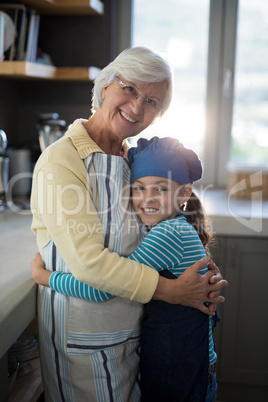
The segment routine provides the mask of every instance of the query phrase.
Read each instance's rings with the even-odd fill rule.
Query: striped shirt
[[[206,256],[205,250],[199,237],[196,231],[191,224],[189,224],[184,216],[178,216],[176,218],[164,221],[156,225],[143,240],[139,246],[129,257],[130,258],[153,268],[159,271],[167,269],[176,276],[179,277],[187,268],[198,260]],[[81,298],[95,302],[101,302],[113,297],[111,294],[99,291],[84,283],[78,281],[72,275],[54,271],[50,277],[50,287],[54,290],[69,296]],[[213,364],[217,361],[217,356],[214,350],[213,331],[212,333],[213,322],[213,318],[209,316],[209,363]],[[209,268],[205,267],[200,270],[200,274],[206,273]]]

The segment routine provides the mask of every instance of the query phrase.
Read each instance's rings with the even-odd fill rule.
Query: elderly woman
[[[125,156],[126,146],[125,139],[137,135],[164,113],[170,104],[172,92],[171,72],[169,66],[163,58],[145,48],[133,48],[122,53],[100,73],[95,83],[93,97],[93,115],[87,120],[76,120],[69,129],[64,137],[44,151],[36,164],[32,192],[31,205],[33,216],[32,228],[36,234],[38,246],[46,266],[52,269],[72,273],[79,280],[88,283],[96,288],[119,296],[102,303],[92,303],[76,298],[70,298],[43,287],[39,288],[38,307],[40,353],[46,401],[139,401],[140,395],[138,380],[140,324],[143,312],[143,303],[147,303],[152,298],[195,307],[212,316],[213,312],[203,305],[205,301],[218,302],[224,300],[220,296],[209,299],[208,292],[216,296],[219,289],[226,285],[219,274],[213,277],[214,271],[210,271],[203,278],[197,271],[206,264],[202,261],[187,269],[179,279],[169,280],[159,276],[158,272],[144,265],[126,258],[138,245],[142,237],[139,231],[138,221],[132,212],[129,200],[129,188],[130,170]]]

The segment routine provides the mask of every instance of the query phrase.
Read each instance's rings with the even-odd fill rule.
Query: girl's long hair
[[[193,191],[190,197],[186,204],[181,211],[181,212],[186,218],[189,223],[194,227],[197,232],[202,243],[208,255],[209,255],[209,245],[212,241],[213,235],[211,228],[211,225],[207,216],[200,200],[196,194]]]

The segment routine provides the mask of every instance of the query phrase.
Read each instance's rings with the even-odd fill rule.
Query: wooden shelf
[[[35,9],[38,13],[42,15],[47,14],[60,15],[69,15],[67,14],[76,15],[104,15],[104,6],[101,0],[16,0],[16,3],[23,3],[27,8],[31,8]]]
[[[95,79],[100,71],[101,70],[95,67],[58,67],[60,68],[56,68],[55,73],[53,79],[58,80],[65,80],[82,81],[86,81],[90,80],[91,81],[95,80]]]
[[[14,79],[18,78],[23,79],[36,79],[80,81],[87,81],[95,79],[99,71],[96,67],[57,67],[36,63],[21,61],[5,61],[0,63],[0,78],[5,77],[10,79]],[[27,9],[35,9],[38,14],[57,15],[104,15],[104,6],[102,0],[16,0],[16,3],[23,3]]]
[[[43,65],[38,63],[34,63],[17,61],[6,61],[4,62],[0,62],[0,78],[4,77],[12,79],[18,78],[31,79],[63,80],[76,81],[85,81],[94,80],[97,76],[100,70],[95,67],[58,67]]]
[[[50,79],[54,78],[56,67],[50,66],[34,63],[19,61],[5,61],[0,63],[0,77],[17,78],[43,78]]]

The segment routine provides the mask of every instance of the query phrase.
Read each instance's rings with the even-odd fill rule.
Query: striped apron
[[[105,402],[112,401],[117,402],[140,401],[139,372],[139,345],[141,321],[143,313],[143,305],[126,299],[115,297],[102,303],[95,303],[62,295],[53,291],[49,288],[39,286],[38,305],[40,354],[46,402],[72,401],[79,402]],[[141,239],[136,218],[132,213],[129,200],[130,192],[129,185],[130,171],[127,163],[123,158],[99,153],[95,153],[85,158],[85,165],[89,174],[94,204],[100,217],[105,235],[105,247],[127,257],[138,245]],[[48,269],[66,272],[70,272],[52,240],[40,251]]]

